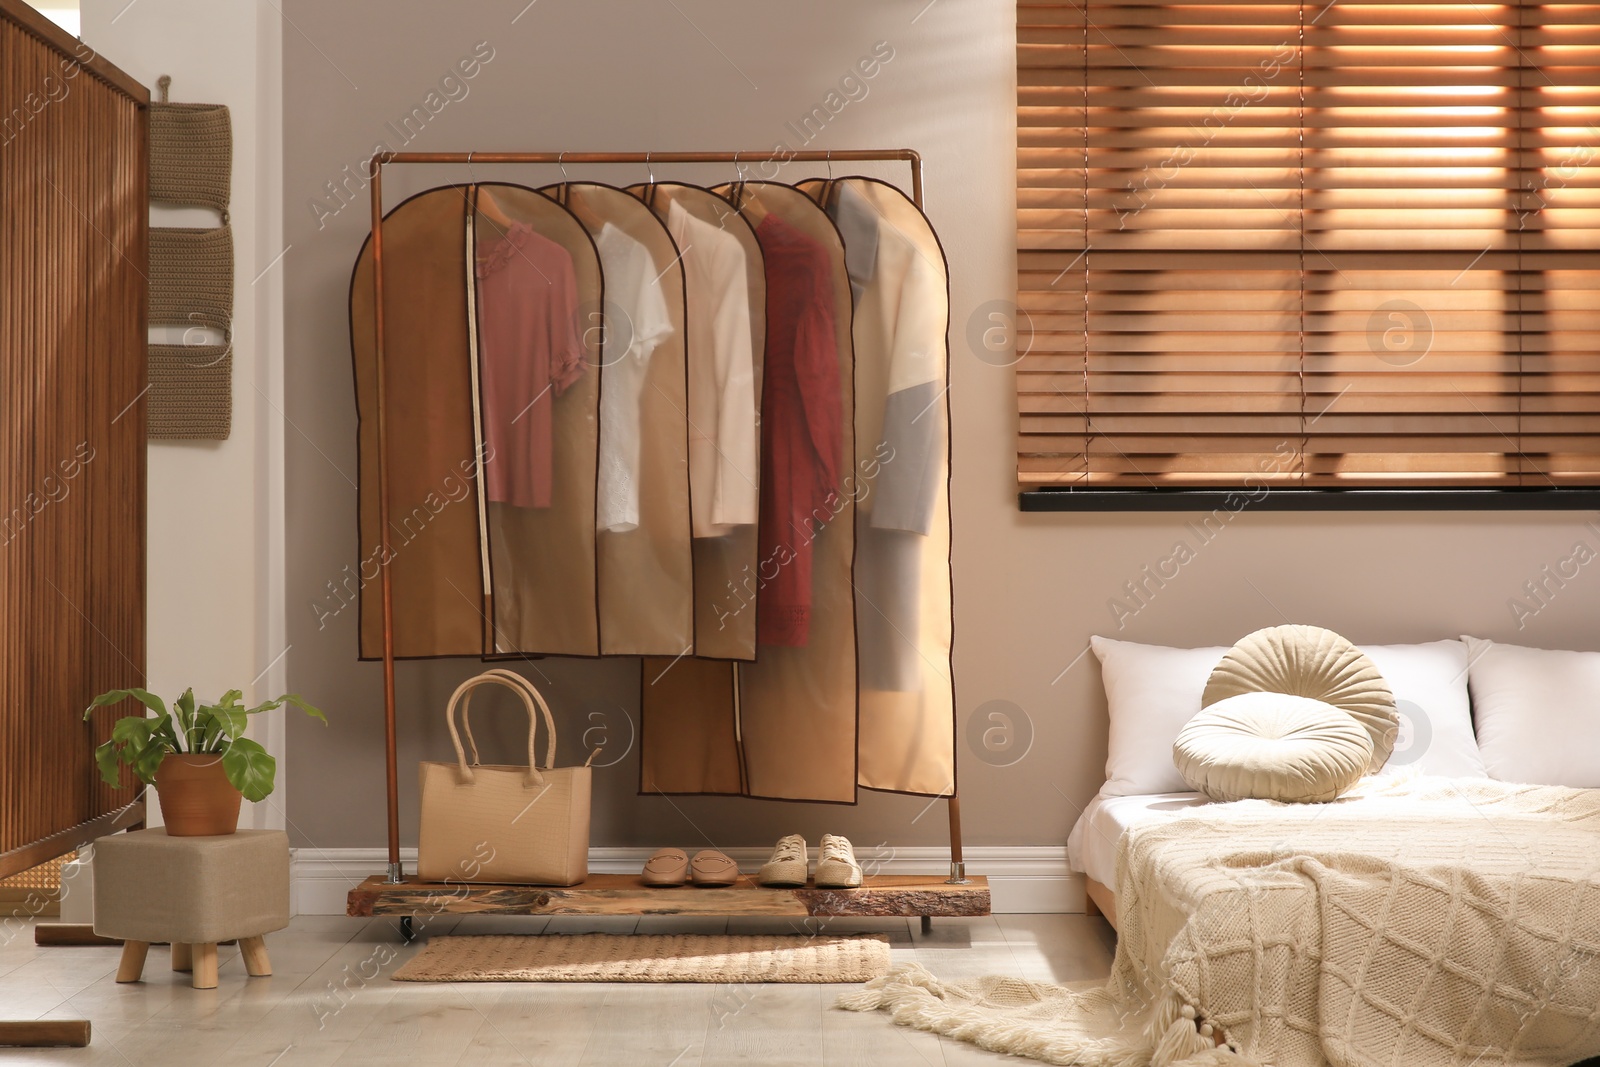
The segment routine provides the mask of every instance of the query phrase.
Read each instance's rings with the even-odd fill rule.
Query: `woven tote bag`
[[[420,763],[421,809],[418,873],[422,881],[439,882],[574,885],[587,878],[592,773],[588,765],[555,769],[556,729],[548,704],[530,681],[508,670],[495,668],[464,681],[454,692],[446,709],[447,724],[457,758],[454,762]],[[527,766],[481,765],[468,716],[471,693],[481,685],[503,685],[519,695],[529,717]],[[543,770],[536,765],[535,744],[540,715],[548,733]],[[462,731],[471,750],[470,764],[460,736]],[[461,733],[455,722],[458,705],[461,713]]]

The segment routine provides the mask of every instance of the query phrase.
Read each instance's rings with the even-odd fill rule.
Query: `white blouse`
[[[744,248],[734,235],[696,217],[673,201],[668,210],[668,227],[683,258],[687,299],[691,311],[686,322],[689,389],[689,451],[692,531],[695,537],[723,536],[737,526],[755,524],[758,518],[759,446],[749,289]]]
[[[604,278],[606,330],[601,385],[597,528],[620,532],[636,529],[639,524],[641,428],[640,400],[653,351],[674,331],[654,260],[645,245],[607,221],[595,239]]]

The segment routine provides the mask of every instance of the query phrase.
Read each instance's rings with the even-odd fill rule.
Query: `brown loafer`
[[[664,848],[657,851],[647,860],[642,873],[643,885],[650,887],[672,887],[683,886],[689,879],[689,861],[685,851],[677,848]]]
[[[690,864],[691,877],[694,885],[698,887],[729,887],[736,883],[739,873],[736,863],[728,856],[716,850],[704,850],[696,853]]]

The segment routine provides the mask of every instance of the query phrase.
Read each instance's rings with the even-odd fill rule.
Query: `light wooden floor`
[[[613,984],[431,984],[390,982],[388,975],[415,950],[399,944],[392,919],[297,917],[289,929],[266,937],[275,974],[247,980],[236,947],[221,947],[220,988],[200,992],[168,967],[165,948],[152,948],[142,984],[116,985],[117,948],[36,948],[28,923],[0,925],[0,1018],[87,1017],[94,1024],[92,1045],[78,1050],[0,1050],[0,1067],[19,1064],[187,1067],[298,1067],[302,1065],[470,1065],[671,1067],[828,1064],[832,1067],[932,1067],[1019,1062],[892,1024],[885,1016],[832,1010],[840,986]],[[923,936],[916,920],[828,919],[828,931],[889,933],[894,961],[918,961],[943,978],[997,973],[1055,982],[1107,975],[1114,936],[1103,920],[1079,915],[1007,915],[980,919],[936,919],[931,935]],[[560,918],[545,919],[440,916],[423,933],[723,932],[754,933],[810,932],[789,919]]]

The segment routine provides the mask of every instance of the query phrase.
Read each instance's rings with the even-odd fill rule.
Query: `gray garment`
[[[851,284],[853,303],[859,304],[867,286],[874,276],[877,253],[879,216],[862,195],[847,184],[840,186],[830,213],[844,243],[845,261]]]
[[[878,475],[870,522],[875,528],[928,534],[938,493],[939,455],[945,448],[944,413],[937,382],[928,380],[891,392],[885,400],[882,441],[894,455]],[[856,305],[878,274],[880,227],[887,225],[866,198],[850,184],[840,185],[829,210],[844,243],[845,260]],[[914,288],[924,280],[924,263],[898,264],[886,281],[900,283],[903,289],[892,302],[895,307],[918,298]],[[905,255],[909,244],[891,228],[887,253]],[[907,340],[902,336],[890,337],[889,358],[893,360]],[[896,335],[912,330],[912,324],[897,322]]]
[[[945,441],[943,392],[938,382],[928,381],[887,395],[882,441],[893,450],[879,473],[870,520],[872,527],[927,535],[931,529],[939,485]]]
[[[862,689],[908,693],[922,688],[924,683],[918,647],[923,535],[890,529],[869,528],[858,531],[855,571],[858,596],[857,617],[858,669]]]
[[[944,288],[943,274],[856,189],[844,183],[829,209],[845,245],[845,259],[857,310],[879,321],[883,334],[871,353],[858,345],[857,358],[882,358],[889,390],[883,400],[881,437],[875,454],[882,459],[858,526],[856,555],[858,666],[862,688],[890,692],[915,692],[925,684],[919,646],[923,554],[941,496],[947,446],[944,394],[944,316],[938,296]],[[861,395],[857,404],[875,403],[877,398]],[[862,299],[871,292],[873,298],[864,309]]]

